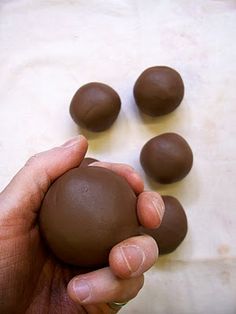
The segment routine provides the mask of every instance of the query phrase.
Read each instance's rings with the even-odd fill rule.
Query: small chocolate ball
[[[178,181],[182,179],[188,174],[192,167],[193,161],[193,156],[192,151],[190,147],[183,137],[177,134],[173,133],[164,133],[149,140],[143,147],[141,151],[140,157],[140,161],[143,168],[147,175],[148,175],[158,182],[166,184],[171,183]]]
[[[188,226],[187,225],[187,218],[184,210],[182,206],[179,201],[175,198],[171,196],[162,196],[165,206],[165,211],[162,222],[159,228],[155,229],[147,229],[143,227],[140,227],[141,233],[145,233],[151,235],[155,240],[158,246],[160,254],[167,254],[173,252],[181,243],[184,239],[187,233]]]
[[[40,230],[47,244],[54,254],[62,261],[69,264],[87,267],[98,267],[108,264],[108,256],[112,247],[118,243],[132,236],[139,234],[139,225],[136,213],[136,195],[125,179],[110,170],[99,167],[91,166],[89,167],[81,167],[75,168],[67,172],[54,182],[48,191],[42,205],[40,213]]]
[[[109,86],[102,83],[93,82],[85,85],[79,88],[73,97],[70,106],[70,113],[73,120],[80,126],[89,130],[97,132],[106,130],[111,126],[116,119],[119,113],[121,105],[121,101],[119,96],[114,89]]]
[[[79,166],[80,167],[86,167],[90,164],[94,162],[96,162],[99,160],[89,157],[87,157],[83,159]]]
[[[155,66],[147,69],[140,75],[136,82],[134,86],[134,95],[136,103],[139,108],[142,112],[151,116],[159,116],[167,114],[171,112],[177,108],[181,102],[183,98],[184,94],[184,86],[183,81],[179,73],[175,70],[169,67],[165,66]]]

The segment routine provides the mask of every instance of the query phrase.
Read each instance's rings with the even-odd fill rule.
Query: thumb
[[[79,165],[83,158],[87,150],[88,144],[86,139],[82,136],[73,138],[59,147],[37,154],[29,159],[25,165],[15,176],[4,190],[0,194],[0,221],[11,224],[11,220],[14,219],[19,224],[27,222],[31,225],[34,221],[37,215],[37,211],[40,206],[44,196],[52,182],[57,178],[70,169]]]

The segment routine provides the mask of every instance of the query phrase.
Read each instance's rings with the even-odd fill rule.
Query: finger
[[[30,158],[23,168],[19,171],[6,188],[2,192],[0,195],[0,215],[8,216],[21,219],[28,219],[31,211],[35,213],[39,207],[44,196],[49,187],[54,180],[70,169],[79,165],[85,154],[88,146],[87,141],[83,136],[79,136],[70,140],[61,146],[38,154]]]
[[[84,305],[83,308],[84,309],[86,310],[86,313],[93,314],[115,314],[119,312],[122,308],[122,306],[115,305],[114,307],[113,302],[108,302],[110,303],[102,303],[96,304]]]
[[[119,311],[118,310],[114,310],[110,307],[108,303],[98,303],[100,304],[96,304],[84,305],[83,307],[86,311],[86,313],[93,314],[115,314]]]
[[[143,285],[144,279],[142,275],[138,277],[124,280],[116,277],[111,271],[109,267],[101,269],[85,274],[74,277],[69,283],[67,289],[68,294],[73,301],[82,305],[91,304],[102,303],[106,303],[114,301],[119,302],[126,302],[135,297]]]
[[[155,241],[152,237],[145,235],[130,238],[121,242],[114,247],[112,249],[109,256],[109,263],[110,267],[114,274],[120,278],[133,278],[138,277],[150,268],[156,262],[158,255],[158,249]]]
[[[97,166],[106,168],[111,170],[121,176],[125,178],[132,188],[136,194],[138,194],[142,192],[144,188],[144,186],[143,182],[141,178],[135,171],[131,166],[125,164],[119,163],[100,162],[98,161],[99,162],[94,162],[88,165],[91,166]]]
[[[151,192],[144,192],[139,195],[137,205],[137,212],[140,224],[142,224],[144,227],[153,229],[159,227],[161,223],[164,214],[165,208],[164,202],[163,202],[162,198],[159,193],[149,191]]]

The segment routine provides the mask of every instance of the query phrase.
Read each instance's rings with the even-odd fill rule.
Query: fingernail
[[[153,205],[153,206],[157,213],[160,219],[162,220],[163,216],[164,216],[165,206],[163,201],[162,198],[158,197],[152,197],[151,201]]]
[[[72,138],[64,143],[64,144],[61,145],[61,147],[63,147],[67,148],[79,143],[80,142],[82,137],[80,135],[78,136],[77,136],[73,138]]]
[[[120,247],[121,254],[125,262],[130,273],[136,273],[140,268],[143,264],[145,259],[145,255],[144,253],[138,246],[134,245],[127,245],[129,246],[124,246]]]
[[[87,282],[84,280],[75,280],[74,284],[73,285],[73,289],[76,296],[79,301],[79,302],[83,302],[87,300],[90,296],[91,293],[91,289]]]

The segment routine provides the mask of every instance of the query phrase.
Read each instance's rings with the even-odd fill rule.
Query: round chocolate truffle
[[[87,157],[83,159],[79,166],[80,167],[86,167],[90,164],[94,162],[96,162],[99,160],[89,157]]]
[[[175,198],[171,196],[162,196],[165,206],[165,211],[162,222],[159,228],[155,229],[147,229],[143,227],[140,227],[141,233],[146,233],[152,236],[155,240],[158,246],[160,254],[167,254],[173,252],[180,244],[184,239],[187,233],[187,218],[184,210],[182,206],[179,201]]]
[[[73,97],[70,106],[70,113],[73,120],[79,125],[89,130],[97,132],[106,130],[111,126],[116,119],[119,113],[121,105],[121,101],[119,96],[114,89],[109,86],[105,84],[96,82],[92,82],[85,85],[79,88]]]
[[[134,86],[134,95],[136,103],[138,107],[142,112],[151,116],[159,116],[167,114],[171,112],[177,108],[181,102],[183,98],[184,94],[184,86],[183,81],[179,73],[175,70],[169,67],[165,66],[155,66],[147,69],[140,75],[136,82]]]
[[[135,235],[139,234],[139,225],[136,213],[136,195],[125,179],[110,170],[99,167],[91,166],[89,167],[78,167],[67,172],[54,182],[48,191],[42,205],[40,213],[40,230],[49,247],[56,256],[65,263],[86,267],[91,267],[107,265],[109,253],[112,247],[121,241]]]
[[[140,161],[143,168],[147,175],[148,175],[158,182],[166,184],[171,183],[178,181],[182,179],[188,174],[191,169],[193,162],[193,156],[192,151],[186,140],[179,135],[174,133],[164,133],[149,140],[144,146],[141,151],[140,157]]]

